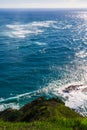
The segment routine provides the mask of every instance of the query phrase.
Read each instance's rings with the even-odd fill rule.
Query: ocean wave
[[[72,25],[61,22],[55,21],[39,21],[37,22],[35,21],[30,23],[24,24],[18,23],[10,24],[6,25],[6,28],[3,34],[4,35],[8,36],[12,38],[26,38],[27,36],[34,35],[42,34],[45,30],[46,28],[50,28],[50,27],[57,30],[64,29],[69,29],[73,26]]]
[[[33,35],[37,35],[43,33],[44,32],[44,28],[48,28],[51,27],[56,23],[58,22],[55,21],[42,21],[38,22],[33,22],[26,24],[17,23],[6,25],[7,30],[5,30],[5,35],[6,35],[12,38],[25,38],[27,36]]]
[[[63,30],[67,29],[71,29],[72,27],[72,25],[63,23],[64,24],[53,25],[53,28],[56,29]]]
[[[6,26],[10,28],[9,32],[7,29],[7,32],[5,34],[10,37],[13,38],[25,38],[26,36],[33,35],[37,35],[43,32],[43,30],[36,28],[31,29],[31,27],[29,30],[28,26],[26,29],[24,25],[24,27],[21,27],[21,25],[9,25],[11,26],[8,25]]]
[[[52,26],[58,22],[56,21],[42,21],[38,22],[35,22],[31,23],[31,26],[38,27],[46,27],[47,28]]]
[[[83,84],[82,85],[80,81],[79,83],[73,82],[69,84],[61,85],[63,84],[59,85],[59,81],[55,81],[55,82],[49,84],[48,87],[44,88],[44,89],[43,91],[49,95],[50,94],[54,96],[52,97],[58,97],[62,99],[65,103],[65,105],[73,109],[77,112],[84,116],[87,116],[87,85]],[[68,92],[70,91],[63,91],[67,88],[70,89],[67,87],[72,87],[72,91]],[[77,89],[74,89],[75,88]]]
[[[36,91],[35,91],[27,93],[22,94],[12,97],[5,99],[4,98],[1,100],[0,101],[0,111],[2,111],[8,108],[18,109],[22,107],[23,105],[32,101],[32,99],[35,99],[41,96],[42,92],[41,94],[42,90],[38,90]]]
[[[74,83],[73,85],[72,83],[60,89],[59,93],[63,95],[62,96],[65,100],[65,105],[71,108],[72,108],[82,115],[85,116],[87,116],[87,110],[86,112],[87,108],[87,99],[86,101],[87,97],[87,91],[82,91],[87,88],[87,85],[83,84],[84,85]],[[65,89],[69,87],[73,87],[71,89],[73,90],[69,91],[65,91],[64,93],[64,90],[67,90]]]
[[[20,105],[18,104],[12,103],[8,103],[10,104],[1,104],[0,107],[0,111],[2,111],[9,108],[16,109],[18,110],[20,107]]]
[[[30,99],[35,99],[41,96],[50,97],[48,98],[53,97],[58,97],[62,99],[65,103],[65,105],[73,109],[79,113],[84,116],[87,116],[87,85],[80,82],[76,83],[78,82],[73,82],[69,84],[64,84],[64,82],[62,83],[59,79],[58,81],[54,81],[48,84],[49,85],[45,87],[36,91],[29,93],[22,94],[17,96],[2,100],[1,102],[0,100],[0,111],[4,110],[8,108],[18,109],[24,105],[23,103],[26,99],[28,103],[29,102],[33,100]]]

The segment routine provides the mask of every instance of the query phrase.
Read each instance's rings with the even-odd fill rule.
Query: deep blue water
[[[1,97],[0,106],[0,110],[9,107],[18,107],[23,105],[39,96],[45,96],[49,97],[54,96],[60,96],[56,89],[67,84],[78,83],[78,82],[86,84],[87,82],[87,10],[74,10],[70,9],[70,10],[66,9],[66,10],[62,9],[58,10],[57,9],[53,10],[19,10],[21,9],[15,10],[1,9],[0,12],[0,99]],[[55,93],[52,92],[57,92]]]

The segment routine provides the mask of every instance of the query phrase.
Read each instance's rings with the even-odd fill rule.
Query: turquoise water
[[[74,84],[81,83],[86,85],[87,81],[87,11],[82,9],[76,10],[63,10],[65,9],[57,10],[19,10],[21,9],[15,10],[8,10],[4,9],[0,11],[0,110],[3,110],[9,107],[15,108],[19,108],[25,104],[40,96],[44,96],[48,97],[57,96],[62,97],[63,94],[59,92],[60,88],[67,86],[70,84]],[[85,105],[83,105],[83,100],[80,105],[86,107],[87,99],[87,95],[85,93]],[[82,101],[84,96],[80,95]],[[78,96],[78,102],[79,100],[79,94]]]

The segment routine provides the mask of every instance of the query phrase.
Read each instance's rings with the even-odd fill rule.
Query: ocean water
[[[54,97],[58,97],[62,99],[65,103],[65,105],[70,107],[74,109],[78,112],[87,117],[87,89],[86,91],[87,85],[87,10],[79,9],[66,9],[40,10],[42,9],[37,10],[33,9],[29,10],[17,9],[18,10],[4,9],[0,9],[0,111],[10,107],[18,109],[27,103],[41,96],[44,96],[48,98]],[[62,91],[67,87],[72,85],[77,85],[80,87],[76,90],[72,89],[71,93]]]

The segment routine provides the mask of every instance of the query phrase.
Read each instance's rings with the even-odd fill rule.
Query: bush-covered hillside
[[[53,98],[48,100],[42,97],[41,97],[26,105],[19,110],[16,110],[8,109],[2,112],[0,112],[0,130],[87,130],[87,118],[84,118],[80,115],[64,105],[64,104],[61,100]]]

